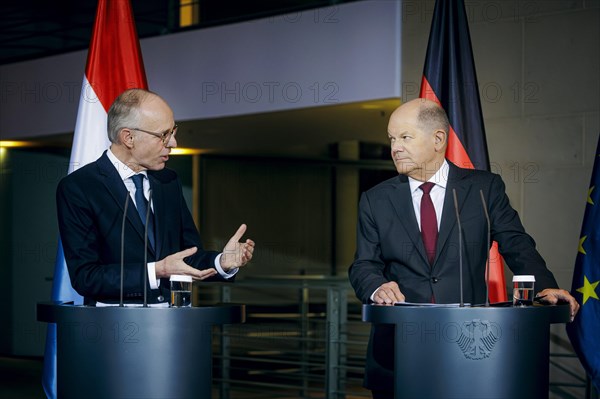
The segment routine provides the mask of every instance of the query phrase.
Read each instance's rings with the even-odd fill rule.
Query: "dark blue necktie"
[[[136,189],[135,196],[136,207],[139,215],[141,219],[143,225],[145,225],[147,211],[148,209],[148,201],[144,195],[143,182],[145,175],[141,174],[137,174],[131,177]],[[154,249],[155,248],[154,225],[154,218],[151,210],[148,219],[148,224],[147,228],[148,232],[148,239],[150,247]]]

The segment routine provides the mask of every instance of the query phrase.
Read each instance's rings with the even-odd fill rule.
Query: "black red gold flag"
[[[489,170],[490,166],[478,86],[467,18],[463,0],[438,0],[435,5],[420,92],[420,97],[432,100],[440,104],[448,114],[450,128],[446,158],[457,166],[485,170]],[[495,242],[490,252],[489,273],[489,298],[491,302],[501,302],[507,300],[503,263]]]

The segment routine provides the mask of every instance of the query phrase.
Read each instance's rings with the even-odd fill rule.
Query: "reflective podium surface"
[[[492,398],[496,399],[517,398],[547,398],[549,377],[549,324],[569,322],[570,312],[568,305],[517,307],[452,307],[363,305],[363,321],[379,324],[395,324],[395,341],[392,355],[395,359],[394,388],[396,398],[471,398],[475,399]]]
[[[179,308],[129,307],[91,307],[68,304],[37,303],[37,320],[57,324],[57,389],[59,398],[210,398],[212,374],[212,327],[216,325],[245,322],[245,305],[233,305]]]

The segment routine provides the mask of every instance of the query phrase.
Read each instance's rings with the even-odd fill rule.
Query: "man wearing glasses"
[[[239,242],[247,228],[243,223],[226,245],[222,253],[203,250],[199,235],[183,197],[181,184],[174,171],[165,168],[171,149],[177,146],[176,137],[177,129],[171,108],[161,97],[149,91],[138,89],[124,91],[114,102],[108,113],[108,135],[111,145],[98,160],[70,174],[60,181],[57,191],[58,222],[65,256],[73,288],[84,297],[84,304],[118,303],[120,298],[121,276],[121,252],[122,226],[124,233],[123,257],[124,261],[123,289],[125,301],[134,303],[143,301],[144,284],[148,294],[148,303],[167,303],[170,296],[168,278],[175,273],[189,275],[196,280],[229,280],[252,259],[255,243],[249,239]],[[126,207],[126,220],[122,223]]]

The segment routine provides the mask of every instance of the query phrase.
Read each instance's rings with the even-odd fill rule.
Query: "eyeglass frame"
[[[175,124],[173,128],[169,131],[161,133],[149,131],[143,129],[135,128],[126,128],[130,130],[140,131],[154,136],[160,138],[164,146],[166,146],[170,140],[171,138],[175,136],[178,128],[178,124]]]

